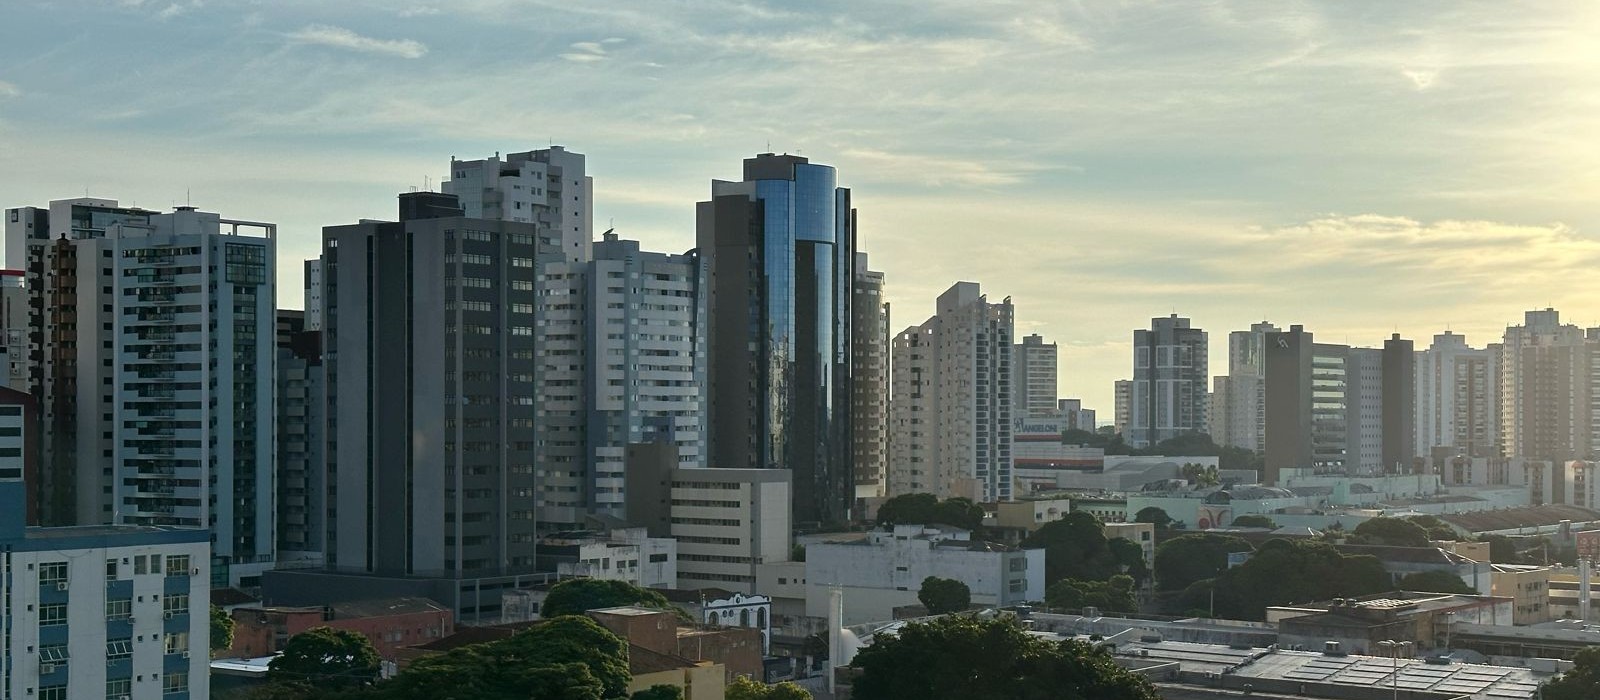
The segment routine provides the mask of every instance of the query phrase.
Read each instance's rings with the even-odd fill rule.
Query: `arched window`
[[[739,619],[740,619],[739,626],[742,627],[750,627],[750,616],[748,607],[740,610]]]
[[[765,608],[761,608],[757,610],[757,627],[764,630],[767,626],[767,613]]]

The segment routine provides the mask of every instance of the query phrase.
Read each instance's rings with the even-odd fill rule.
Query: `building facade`
[[[1269,332],[1265,334],[1263,403],[1265,412],[1264,453],[1262,484],[1276,485],[1283,470],[1313,467],[1313,378],[1314,336],[1299,325],[1292,325],[1288,331]],[[1336,376],[1325,376],[1318,386],[1324,394],[1331,394]]]
[[[539,240],[540,229],[532,223],[451,216],[326,227],[323,232],[325,372],[329,429],[326,450],[330,489],[326,515],[327,563],[342,571],[450,578],[487,576],[534,568],[539,501],[549,483],[550,473],[581,470],[580,462],[537,466],[534,421],[541,398],[535,388],[541,358],[535,332],[537,260],[560,253]]]
[[[1211,427],[1211,436],[1217,444],[1259,451],[1265,448],[1265,427],[1264,390],[1266,335],[1282,331],[1270,322],[1253,323],[1248,331],[1234,331],[1229,334],[1229,374],[1214,378],[1214,392],[1208,417]]]
[[[1556,309],[1526,311],[1524,324],[1506,328],[1501,351],[1500,414],[1500,434],[1503,456],[1559,462],[1584,458],[1592,451],[1591,400],[1592,386],[1590,353],[1584,331],[1571,324],[1562,324]]]
[[[1114,397],[1113,424],[1116,434],[1127,436],[1131,420],[1133,389],[1133,380],[1115,380],[1114,385]]]
[[[1011,395],[1014,312],[1010,297],[992,305],[976,283],[958,282],[938,298],[936,315],[923,324],[897,334],[893,348],[890,452],[890,496],[915,492],[933,493],[942,498],[960,496],[983,502],[1010,500],[1013,496],[1012,452],[1013,402]]]
[[[889,403],[891,383],[890,368],[890,306],[884,299],[884,274],[868,268],[867,254],[858,252],[855,257],[854,276],[852,290],[850,351],[851,363],[852,456],[856,499],[884,497],[887,492]]]
[[[279,558],[302,560],[320,558],[325,549],[325,524],[327,485],[323,454],[327,443],[325,378],[323,368],[320,331],[308,329],[312,316],[307,312],[279,310],[276,344],[277,404],[277,543]]]
[[[835,169],[795,156],[766,153],[744,161],[744,179],[739,182],[712,181],[712,200],[697,204],[697,249],[707,273],[709,466],[716,468],[773,468],[793,471],[794,516],[798,522],[847,522],[853,501],[850,352],[853,263],[856,244],[855,216],[848,189],[837,187]]]
[[[1032,334],[1023,338],[1013,346],[1012,363],[1013,376],[1011,384],[1013,396],[1013,415],[1028,417],[1049,415],[1058,410],[1058,346],[1054,343],[1045,343],[1043,337],[1037,334]]]
[[[1134,447],[1148,447],[1189,432],[1202,432],[1209,428],[1206,416],[1209,385],[1208,344],[1206,331],[1191,326],[1190,320],[1174,314],[1166,318],[1153,318],[1150,330],[1134,330],[1133,379],[1127,442]]]
[[[545,244],[560,248],[563,258],[586,262],[590,257],[593,238],[593,181],[585,172],[587,159],[581,154],[571,152],[558,145],[547,148],[471,161],[452,159],[450,179],[441,183],[442,193],[455,196],[465,217],[536,224]]]

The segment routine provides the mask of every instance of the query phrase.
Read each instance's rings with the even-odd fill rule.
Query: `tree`
[[[1137,583],[1141,584],[1150,578],[1150,571],[1145,559],[1145,553],[1143,547],[1131,540],[1121,537],[1108,538],[1108,546],[1113,558],[1120,567],[1122,572],[1133,578]]]
[[[885,527],[899,524],[946,525],[969,530],[977,530],[982,527],[984,513],[982,508],[969,499],[960,497],[939,501],[934,495],[925,493],[911,493],[887,499],[878,509],[878,524]]]
[[[379,688],[382,697],[403,698],[435,698],[439,700],[475,700],[481,698],[515,698],[596,700],[625,697],[630,678],[627,643],[584,615],[566,615],[543,622],[502,640],[456,648],[442,655],[422,658]]]
[[[930,614],[938,615],[962,611],[970,607],[971,597],[969,587],[959,580],[928,576],[922,583],[918,595],[919,600]]]
[[[871,645],[859,651],[850,665],[861,671],[853,686],[853,696],[878,700],[928,700],[932,698],[999,698],[1029,700],[1159,700],[1156,691],[1148,681],[1115,665],[1109,654],[1087,643],[1074,640],[1053,642],[1028,635],[1008,617],[981,619],[971,616],[947,616],[923,623],[910,623],[895,634],[880,634]]]
[[[1105,580],[1119,572],[1119,567],[1105,537],[1101,523],[1091,514],[1079,511],[1070,513],[1060,520],[1049,522],[1023,540],[1021,546],[1026,549],[1045,549],[1046,582],[1070,578],[1080,580]]]
[[[682,617],[687,615],[671,604],[658,592],[630,584],[624,581],[592,579],[569,579],[553,585],[540,609],[540,616],[547,619],[568,615],[581,615],[588,610],[624,606],[637,606],[672,611]]]
[[[230,649],[234,638],[235,623],[229,614],[221,608],[215,605],[210,605],[210,649],[213,653]]]
[[[1164,529],[1171,526],[1174,521],[1163,509],[1153,506],[1149,506],[1138,511],[1135,515],[1135,522],[1144,523],[1150,523],[1155,525],[1157,529]]]
[[[1422,528],[1426,533],[1427,538],[1431,541],[1456,541],[1460,539],[1455,529],[1447,523],[1433,515],[1427,514],[1408,516],[1404,519]]]
[[[1492,563],[1511,564],[1521,563],[1522,559],[1512,539],[1503,535],[1481,535],[1478,541],[1490,543],[1490,559]]]
[[[1413,591],[1470,595],[1478,592],[1469,586],[1458,576],[1447,571],[1435,570],[1408,574],[1400,578],[1396,583],[1396,587],[1405,591]]]
[[[1271,518],[1265,515],[1255,514],[1247,514],[1236,517],[1231,524],[1235,527],[1255,527],[1276,529],[1277,525]]]
[[[806,549],[805,545],[796,543],[791,549],[791,562],[806,562]]]
[[[1406,547],[1427,547],[1429,543],[1427,531],[1417,524],[1400,518],[1378,517],[1363,522],[1352,531],[1352,543],[1360,543]]]
[[[1587,646],[1575,654],[1573,667],[1554,680],[1544,685],[1539,696],[1544,700],[1590,700],[1600,697],[1600,646]]]
[[[380,669],[381,660],[371,643],[364,635],[346,630],[337,630],[327,627],[317,627],[291,637],[278,656],[269,664],[268,679],[274,682],[301,682],[320,687],[345,687],[370,683],[375,679]]]
[[[1263,544],[1247,562],[1223,572],[1209,584],[1214,588],[1216,609],[1219,617],[1256,620],[1264,619],[1266,607],[1291,603],[1325,600],[1337,597],[1354,597],[1390,590],[1390,579],[1379,561],[1370,555],[1345,556],[1328,543],[1302,540],[1274,539]],[[1200,596],[1210,592],[1207,581],[1200,581],[1185,590],[1185,607],[1207,607],[1207,601]]]
[[[1186,480],[1200,487],[1212,487],[1220,484],[1219,472],[1215,465],[1202,465],[1194,463],[1189,463],[1182,466],[1181,476]]]
[[[1130,576],[1118,575],[1105,582],[1091,581],[1063,580],[1050,585],[1046,590],[1045,601],[1048,608],[1055,609],[1078,609],[1091,606],[1106,612],[1137,612],[1137,603],[1134,593],[1134,581]]]
[[[811,700],[812,694],[793,682],[786,682],[769,685],[752,679],[747,676],[739,676],[725,688],[725,700]]]
[[[1215,577],[1228,568],[1228,554],[1236,552],[1248,552],[1254,549],[1249,542],[1235,536],[1203,533],[1182,535],[1164,542],[1157,547],[1154,562],[1156,579],[1159,589],[1167,591],[1184,590],[1196,582]]]
[[[684,696],[682,688],[672,685],[658,684],[632,694],[630,700],[683,700]]]

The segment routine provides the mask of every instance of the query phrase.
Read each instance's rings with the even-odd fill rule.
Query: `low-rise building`
[[[758,564],[789,561],[791,551],[791,473],[786,469],[665,468],[661,460],[630,460],[629,482],[627,507],[630,523],[646,527],[652,537],[669,537],[677,541],[677,589],[695,589],[709,586],[753,594]]]
[[[1337,642],[1345,652],[1355,654],[1378,653],[1380,642],[1393,640],[1413,643],[1418,651],[1446,647],[1451,622],[1467,622],[1492,625],[1511,625],[1513,599],[1488,596],[1396,591],[1389,593],[1301,605],[1275,606],[1266,608],[1266,620],[1279,624],[1279,646],[1319,649],[1327,642]]]
[[[1037,530],[1045,524],[1062,519],[1071,512],[1071,501],[1063,497],[1025,497],[1018,500],[993,503],[984,505],[985,510],[993,514],[991,518],[986,518],[985,525],[1017,531],[1025,535]]]
[[[958,580],[967,585],[974,605],[1005,606],[1043,599],[1045,554],[1039,549],[1026,550],[972,539],[969,531],[944,526],[898,525],[889,531],[873,531],[861,540],[837,543],[815,543],[807,546],[806,577],[807,616],[827,617],[829,590],[835,588],[843,590],[845,625],[892,619],[894,608],[919,604],[918,592],[924,579],[931,576]]]
[[[355,632],[367,638],[384,661],[397,661],[399,649],[446,637],[454,633],[454,618],[450,609],[426,598],[408,598],[404,597],[335,603],[327,606],[299,607],[242,607],[231,612],[235,625],[233,644],[217,656],[231,658],[250,658],[270,656],[280,651],[291,637],[314,628],[322,627]]]
[[[706,625],[755,629],[761,633],[761,654],[767,654],[770,647],[772,631],[773,598],[763,595],[750,595],[708,588],[696,590],[666,590],[660,591],[670,603],[688,613],[691,618]]]
[[[1517,625],[1533,625],[1557,619],[1555,607],[1552,603],[1551,581],[1554,570],[1549,567],[1500,564],[1491,564],[1490,583],[1490,594],[1497,597],[1507,597],[1513,599],[1513,613],[1512,624]]]
[[[581,531],[554,533],[541,539],[536,550],[539,569],[556,572],[561,578],[580,577],[623,581],[636,586],[651,588],[669,588],[677,585],[677,541],[670,538],[649,537],[645,527],[613,529],[609,532]]]
[[[1153,523],[1127,522],[1129,523],[1104,523],[1103,530],[1108,539],[1119,538],[1128,540],[1140,546],[1144,553],[1145,565],[1153,570],[1156,545],[1155,538],[1155,527]]]

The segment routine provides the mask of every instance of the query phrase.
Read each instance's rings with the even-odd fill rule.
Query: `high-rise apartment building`
[[[4,223],[7,266],[24,271],[24,289],[28,299],[28,390],[38,400],[41,414],[40,479],[27,485],[40,507],[41,525],[95,524],[113,521],[110,492],[111,438],[79,426],[80,412],[90,416],[105,415],[101,407],[113,400],[104,382],[103,339],[81,340],[79,330],[102,329],[115,318],[110,302],[85,307],[85,317],[79,318],[79,292],[114,295],[115,271],[96,256],[79,256],[78,241],[103,238],[108,227],[119,222],[143,222],[157,212],[118,205],[115,200],[92,198],[54,200],[48,206],[7,209]],[[80,459],[80,433],[86,445]],[[96,376],[79,378],[80,369]]]
[[[1351,411],[1350,394],[1351,371],[1350,348],[1345,345],[1314,343],[1310,367],[1311,383],[1311,430],[1312,460],[1310,466],[1319,473],[1345,473],[1350,462]]]
[[[1263,347],[1265,432],[1262,483],[1270,485],[1277,485],[1281,470],[1307,468],[1314,464],[1313,431],[1313,381],[1314,337],[1299,325],[1293,325],[1286,331],[1270,331],[1265,334]],[[1324,393],[1331,393],[1331,377],[1323,377],[1321,387]]]
[[[680,467],[705,466],[704,384],[705,380],[703,277],[697,256],[644,252],[637,241],[624,240],[609,231],[593,247],[592,260],[541,262],[535,305],[537,340],[543,360],[536,377],[539,410],[533,421],[538,433],[537,461],[546,467],[539,496],[539,520],[542,531],[580,527],[589,513],[625,518],[625,447],[632,443],[665,442],[674,446]]]
[[[1543,460],[1556,463],[1585,458],[1592,449],[1590,424],[1591,362],[1584,331],[1576,326],[1561,323],[1556,309],[1526,311],[1524,325],[1507,327],[1501,351],[1500,418],[1503,456]]]
[[[884,497],[887,489],[889,404],[891,383],[890,370],[890,307],[883,297],[884,273],[870,270],[866,252],[855,255],[854,276],[852,287],[850,352],[851,364],[852,456],[856,499]]]
[[[1191,327],[1190,319],[1173,315],[1166,318],[1153,318],[1150,330],[1134,330],[1133,379],[1127,442],[1133,447],[1148,447],[1189,432],[1205,431],[1209,428],[1206,416],[1209,375],[1207,334],[1201,329]]]
[[[1471,348],[1463,335],[1447,332],[1435,335],[1429,348],[1415,353],[1415,452],[1417,456],[1431,457],[1436,447],[1453,448],[1465,457],[1485,457],[1495,455],[1499,425],[1499,386],[1496,380],[1500,355],[1498,351]]]
[[[321,258],[304,261],[303,280],[303,291],[304,331],[320,331],[322,327],[322,283],[322,263]]]
[[[309,313],[280,309],[277,313],[276,354],[277,389],[277,539],[280,559],[317,559],[325,550],[325,523],[327,486],[323,458],[327,442],[325,378],[323,369],[320,332],[307,327],[311,322]]]
[[[114,320],[98,329],[79,328],[79,343],[93,342],[112,365],[101,381],[113,399],[91,415],[80,400],[80,437],[111,435],[112,507],[116,522],[212,529],[213,574],[220,585],[249,584],[274,562],[275,542],[275,261],[275,224],[226,219],[185,206],[173,212],[109,225],[103,238],[81,240],[78,254],[111,269],[115,284],[108,289],[78,289],[79,319],[110,306]],[[79,455],[91,449],[88,441],[80,439]],[[98,374],[84,366],[79,380]]]
[[[946,498],[958,496],[984,502],[1012,500],[1012,399],[1011,395],[1014,312],[1010,297],[995,305],[989,302],[976,283],[959,282],[938,298],[936,315],[923,324],[897,333],[893,345],[890,453],[890,496],[922,491]]]
[[[1258,451],[1264,449],[1265,431],[1264,388],[1265,364],[1265,339],[1267,333],[1280,332],[1279,328],[1267,321],[1252,324],[1248,331],[1235,331],[1229,334],[1229,374],[1214,378],[1214,390],[1208,416],[1213,440],[1220,445],[1233,446]]]
[[[543,360],[536,337],[537,259],[561,255],[554,245],[542,245],[537,224],[455,216],[325,227],[323,234],[324,338],[328,430],[326,456],[330,492],[326,511],[327,561],[339,570],[465,579],[535,567],[538,490],[551,479],[584,470],[581,461],[541,464],[536,461],[537,375]],[[401,195],[402,211],[437,211],[406,204],[413,198],[442,199],[435,193]]]
[[[1053,415],[1058,409],[1058,348],[1056,343],[1045,343],[1043,337],[1037,334],[1032,334],[1023,338],[1013,349],[1013,415],[1021,417]]]
[[[1267,483],[1274,483],[1283,468],[1312,469],[1318,473],[1361,475],[1410,470],[1413,381],[1409,342],[1395,336],[1386,341],[1384,350],[1314,342],[1312,334],[1296,324],[1288,332],[1272,331],[1264,336],[1265,377],[1263,381]]]
[[[1382,349],[1381,366],[1382,395],[1381,400],[1381,470],[1385,473],[1405,474],[1416,471],[1422,453],[1415,451],[1415,354],[1413,342],[1402,338],[1396,333],[1386,340]]]
[[[1346,457],[1343,472],[1352,475],[1367,475],[1382,472],[1384,434],[1382,409],[1387,396],[1383,385],[1384,369],[1384,353],[1379,349],[1337,346],[1345,348],[1346,366]]]
[[[1133,380],[1115,380],[1114,385],[1114,398],[1113,421],[1114,430],[1117,434],[1126,436],[1131,422],[1133,387]]]
[[[23,392],[30,391],[30,324],[29,295],[25,283],[25,273],[21,270],[0,270],[0,345],[0,386]]]
[[[793,471],[794,520],[798,522],[842,522],[849,519],[853,490],[850,364],[851,310],[856,228],[849,189],[837,187],[835,170],[798,156],[766,153],[745,160],[742,182],[712,181],[712,200],[697,204],[698,251],[707,272],[709,466],[717,468],[781,468]]]
[[[559,247],[563,255],[571,260],[586,261],[590,258],[593,235],[593,181],[585,172],[585,157],[557,145],[548,148],[470,161],[452,159],[450,179],[440,184],[442,193],[456,196],[465,217],[536,224],[547,243]]]

